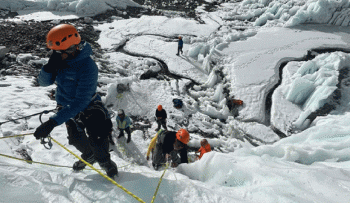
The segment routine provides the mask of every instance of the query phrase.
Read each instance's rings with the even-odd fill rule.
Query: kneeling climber
[[[165,164],[168,160],[172,160],[172,167],[176,167],[182,163],[188,163],[188,158],[187,151],[188,147],[187,145],[189,141],[189,135],[188,131],[184,129],[181,129],[176,132],[172,131],[160,130],[152,140],[149,146],[146,159],[149,160],[149,155],[152,150],[152,163],[153,167],[157,170],[161,166]]]

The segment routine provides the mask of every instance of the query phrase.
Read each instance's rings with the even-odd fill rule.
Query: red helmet
[[[189,133],[188,131],[184,129],[180,129],[176,134],[176,138],[180,141],[185,144],[188,144],[190,136],[189,137]]]
[[[69,24],[62,24],[52,28],[47,35],[46,40],[47,46],[49,49],[56,50],[65,50],[72,46],[72,45],[76,45],[80,43],[81,42],[81,38],[79,34],[74,26]]]
[[[163,105],[158,105],[157,110],[160,111],[163,109],[162,106]]]

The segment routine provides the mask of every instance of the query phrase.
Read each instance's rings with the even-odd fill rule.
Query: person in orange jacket
[[[211,147],[207,140],[206,139],[202,139],[200,143],[201,145],[200,149],[196,152],[201,154],[197,155],[196,161],[197,160],[201,159],[201,157],[206,153],[211,151]]]

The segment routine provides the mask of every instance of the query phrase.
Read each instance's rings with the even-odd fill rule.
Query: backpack
[[[163,154],[162,145],[164,142],[165,136],[167,131],[162,129],[161,128],[158,132],[158,135],[156,145],[153,153],[152,154],[152,164],[153,166],[156,170],[162,165],[166,162],[165,157]]]
[[[178,108],[176,109],[182,108],[183,104],[182,100],[178,99],[173,99],[173,103],[175,108]]]
[[[167,131],[162,129],[161,128],[158,132],[157,142],[155,143],[159,144],[163,144],[164,142],[165,136]]]

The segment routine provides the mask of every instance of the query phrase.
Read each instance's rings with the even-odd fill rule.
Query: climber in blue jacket
[[[46,41],[47,47],[53,51],[47,64],[43,66],[38,77],[38,83],[42,86],[49,86],[56,82],[57,86],[55,96],[58,107],[58,112],[47,121],[37,128],[34,134],[37,140],[47,137],[52,130],[57,126],[65,123],[67,128],[69,144],[73,145],[82,153],[81,158],[91,164],[97,162],[106,172],[108,176],[112,177],[117,176],[118,172],[117,166],[110,158],[108,137],[112,132],[112,124],[111,119],[107,110],[101,102],[101,98],[96,92],[97,88],[98,68],[96,64],[90,56],[92,52],[91,46],[87,42],[81,41],[81,37],[74,26],[67,24],[61,24],[51,29],[47,35]],[[76,172],[85,168],[85,163],[80,160],[74,163],[73,168]],[[85,129],[88,135],[85,134]]]

